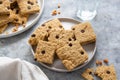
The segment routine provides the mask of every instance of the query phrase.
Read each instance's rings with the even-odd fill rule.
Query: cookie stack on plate
[[[29,15],[39,12],[40,8],[38,4],[37,0],[0,0],[0,33],[4,32],[4,30],[8,27],[8,23],[11,23],[18,26],[21,25],[25,26],[26,23],[28,19]]]
[[[72,70],[76,67],[83,64],[88,60],[88,56],[87,52],[83,49],[82,45],[85,45],[96,41],[96,36],[92,28],[90,23],[88,22],[77,24],[73,26],[71,30],[65,30],[60,21],[58,20],[60,19],[53,19],[43,24],[34,31],[29,40],[29,42],[31,45],[32,46],[36,46],[34,57],[38,62],[41,62],[49,64],[53,64],[55,55],[56,54],[60,60],[61,60],[64,65],[68,70]]]

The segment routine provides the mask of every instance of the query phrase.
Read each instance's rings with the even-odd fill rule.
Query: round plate
[[[92,44],[84,45],[83,47],[88,54],[89,57],[87,61],[83,64],[79,66],[72,70],[73,71],[77,70],[83,67],[91,61],[95,54],[96,48],[96,43],[90,43]],[[45,67],[51,70],[57,71],[60,72],[72,72],[70,71],[69,71],[65,68],[60,59],[56,58],[55,57],[54,63],[52,65],[41,63],[40,64]],[[69,18],[58,18],[61,22],[65,29],[67,30],[71,29],[72,26],[76,24],[79,24],[80,22],[76,20]],[[34,48],[29,45],[33,54],[34,56]]]
[[[29,16],[28,20],[25,27],[21,26],[19,26],[18,31],[14,32],[12,32],[13,26],[14,25],[9,25],[5,31],[1,34],[0,33],[0,38],[4,38],[13,36],[21,33],[27,30],[35,24],[39,19],[43,11],[44,5],[44,0],[38,0],[38,4],[40,7],[40,12]],[[6,34],[7,33],[9,34]]]

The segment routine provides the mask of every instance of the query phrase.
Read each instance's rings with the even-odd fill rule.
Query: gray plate
[[[0,33],[0,38],[4,38],[13,36],[21,33],[27,30],[33,26],[39,19],[42,14],[44,7],[44,0],[38,0],[38,3],[40,7],[40,12],[29,16],[29,18],[26,24],[26,27],[20,26],[19,25],[18,31],[14,32],[12,32],[13,26],[14,25],[9,25],[5,31],[1,34]],[[6,34],[7,31],[8,34]]]
[[[73,71],[77,70],[83,67],[89,63],[91,61],[95,54],[96,48],[96,43],[91,43],[93,44],[89,44],[82,47],[85,49],[89,56],[88,60],[83,64],[79,66],[72,70]],[[70,72],[72,71],[68,71],[61,62],[62,61],[57,58],[55,58],[54,63],[51,65],[46,64],[42,63],[40,63],[41,65],[51,70],[57,71],[60,72]],[[71,29],[72,26],[81,22],[78,21],[70,18],[58,18],[62,23],[65,29]],[[33,48],[29,45],[33,54],[34,54],[34,48]]]

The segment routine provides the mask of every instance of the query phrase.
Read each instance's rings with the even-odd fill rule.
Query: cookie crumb
[[[18,27],[14,27],[12,30],[12,32],[14,32],[18,31]]]
[[[53,10],[52,12],[52,16],[57,15],[57,10]]]
[[[102,65],[102,61],[96,60],[96,65]]]
[[[61,7],[59,3],[58,6],[59,9]]]
[[[108,59],[104,59],[104,61],[103,59],[104,63],[108,63]]]

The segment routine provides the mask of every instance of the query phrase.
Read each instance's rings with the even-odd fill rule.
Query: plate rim
[[[5,35],[4,33],[4,35],[0,35],[1,40],[2,38],[6,38],[14,36],[20,34],[24,32],[35,25],[39,20],[43,12],[44,6],[44,0],[38,0],[38,1],[43,3],[41,3],[42,5],[40,9],[39,15],[35,18],[33,22],[23,29],[19,31],[9,34]]]
[[[54,68],[51,68],[43,63],[39,62],[38,63],[44,67],[50,70],[58,72],[71,72],[75,71],[84,67],[94,58],[96,51],[97,47],[96,49],[96,44],[97,38],[95,42],[94,41],[95,46],[93,51],[94,52],[90,53],[94,55],[88,60],[90,61],[88,61],[80,66],[79,66],[74,69],[70,71],[66,69],[67,70],[62,70]],[[75,19],[67,17],[58,17],[58,19],[63,19],[77,21],[75,22],[81,23],[83,21],[79,21]],[[28,47],[29,46],[32,53],[33,56],[34,54],[34,52],[31,45],[27,42]],[[50,20],[54,19],[56,18],[50,18],[50,19],[43,21],[40,25],[43,23],[44,23]],[[35,62],[37,62],[36,60]]]

